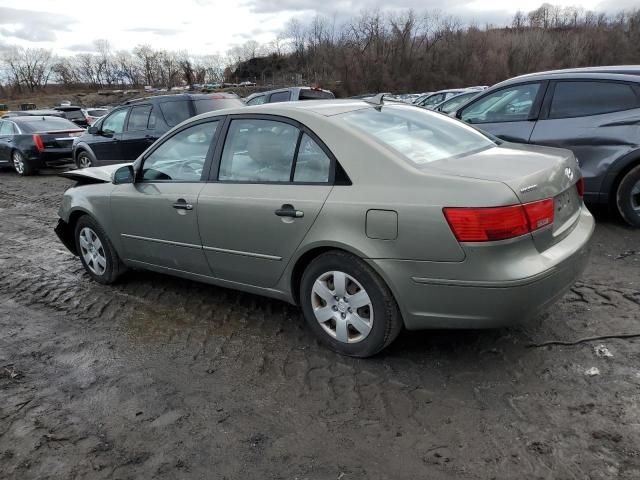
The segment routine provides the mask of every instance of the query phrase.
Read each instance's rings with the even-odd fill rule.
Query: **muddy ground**
[[[552,339],[571,341],[589,336],[640,333],[640,231],[631,231],[610,215],[599,214],[591,264],[582,279],[550,313],[526,325],[494,331],[405,332],[386,352],[368,361],[345,358],[325,350],[310,336],[297,309],[281,302],[150,273],[133,272],[109,288],[91,282],[78,261],[59,244],[53,232],[60,195],[70,183],[51,174],[22,179],[7,170],[0,173],[0,477],[15,479],[152,479],[353,479],[526,478],[595,479],[640,477],[640,339],[611,339],[568,346],[530,347]],[[604,343],[613,357],[598,356],[593,348]],[[586,375],[591,367],[599,368],[599,375]]]

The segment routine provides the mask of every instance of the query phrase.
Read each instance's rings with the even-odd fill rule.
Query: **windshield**
[[[379,108],[367,108],[346,113],[341,115],[345,122],[363,132],[372,139],[399,153],[416,165],[421,165],[440,160],[465,155],[496,146],[495,142],[476,130],[458,121],[439,114],[434,114],[416,107],[395,105]]]

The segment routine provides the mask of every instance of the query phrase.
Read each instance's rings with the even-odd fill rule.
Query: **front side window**
[[[329,157],[311,137],[305,133],[302,136],[295,164],[294,182],[302,182],[325,183],[329,181],[330,167],[331,162]]]
[[[284,92],[280,92],[274,93],[270,96],[270,103],[272,103],[285,102],[290,100],[290,94],[289,90]]]
[[[436,105],[442,102],[445,98],[444,99],[444,94],[437,94],[429,97],[424,100],[421,106],[427,107],[430,106]]]
[[[419,166],[435,161],[467,155],[475,152],[494,147],[496,143],[480,132],[449,117],[409,106],[389,105],[380,109],[368,108],[349,112],[341,115],[347,124],[363,132],[373,141],[379,142]]]
[[[631,109],[640,107],[640,100],[630,84],[611,82],[579,81],[571,82],[567,81],[556,84],[553,98],[550,109],[549,118],[564,118],[602,114]]]
[[[231,121],[222,155],[218,180],[229,181],[254,182],[289,182],[299,134],[299,129],[287,123],[277,121],[257,119],[239,120]]]
[[[124,123],[129,109],[124,109],[115,112],[107,117],[103,122],[102,127],[103,132],[111,134],[115,134],[122,133],[124,128]]]
[[[189,103],[187,100],[182,100],[178,101],[173,101],[160,104],[160,108],[167,124],[172,127],[191,117],[191,113]]]
[[[219,121],[214,121],[195,125],[180,131],[166,140],[145,159],[143,166],[143,180],[148,182],[161,181],[187,182],[200,181],[208,152],[213,142]]]
[[[149,118],[152,108],[149,104],[144,106],[137,106],[132,108],[131,113],[129,117],[127,128],[128,131],[132,131],[147,130],[149,122]]]
[[[529,119],[537,95],[540,87],[540,83],[530,83],[502,89],[486,96],[482,98],[468,107],[462,110],[461,119],[469,123],[489,123],[519,121],[524,121]]]
[[[265,103],[266,101],[266,95],[262,95],[255,97],[247,101],[247,105],[260,105]]]

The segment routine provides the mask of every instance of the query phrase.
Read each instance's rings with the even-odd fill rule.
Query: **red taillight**
[[[526,204],[523,205],[529,224],[529,230],[533,231],[546,226],[552,224],[554,219],[554,203],[553,199],[546,199],[544,200]]]
[[[40,135],[36,134],[33,135],[33,140],[38,151],[38,152],[42,152],[44,149],[44,144]]]
[[[478,242],[504,240],[526,234],[553,223],[554,213],[554,203],[552,199],[546,199],[541,201],[526,204],[501,207],[477,208],[443,208],[444,214],[456,238],[461,242]]]
[[[584,178],[582,177],[581,176],[576,184],[576,185],[579,196],[582,197],[584,196]]]

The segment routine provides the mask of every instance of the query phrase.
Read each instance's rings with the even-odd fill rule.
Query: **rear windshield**
[[[60,130],[79,130],[78,126],[66,119],[54,117],[34,117],[28,120],[23,117],[19,123],[22,130],[28,133],[44,132]]]
[[[306,100],[329,99],[335,99],[334,93],[326,91],[309,89],[301,89],[299,95],[299,100]]]
[[[420,108],[409,106],[385,106],[380,109],[374,108],[367,108],[346,113],[341,115],[345,122],[363,132],[372,139],[388,147],[417,165],[422,165],[439,160],[466,155],[495,146],[495,142],[476,130],[460,122],[440,114],[432,113]]]
[[[70,110],[64,111],[64,114],[66,118],[72,120],[76,120],[80,119],[83,120],[85,119],[84,115],[80,109],[76,110]]]
[[[245,105],[240,99],[236,98],[229,98],[215,99],[205,98],[203,99],[198,99],[194,100],[194,103],[196,114],[199,114],[211,111],[224,109],[227,108],[232,108]]]

